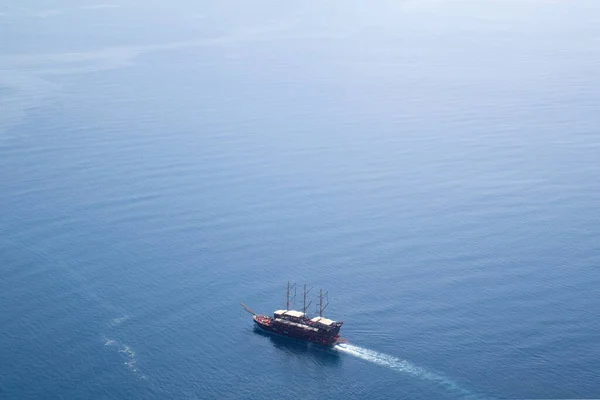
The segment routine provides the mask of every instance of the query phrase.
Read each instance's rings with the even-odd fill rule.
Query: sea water
[[[242,2],[30,0],[0,4],[0,399],[158,399],[321,398],[360,399],[592,398],[600,397],[600,268],[600,30],[598,1],[466,1]],[[239,301],[264,314],[283,307],[284,288],[288,280],[330,292],[326,317],[344,321],[342,332],[349,343],[328,349],[257,332]]]

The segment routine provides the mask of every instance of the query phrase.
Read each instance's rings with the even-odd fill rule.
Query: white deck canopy
[[[294,310],[289,310],[284,314],[287,316],[295,317],[296,318],[303,318],[305,314],[302,312]]]
[[[314,317],[316,318],[312,318],[311,321],[319,323],[326,326],[331,326],[335,324],[337,322],[323,317]]]
[[[277,317],[283,316],[287,316],[295,318],[302,318],[306,315],[304,313],[299,311],[293,310],[278,310],[274,312],[274,315],[279,316]]]

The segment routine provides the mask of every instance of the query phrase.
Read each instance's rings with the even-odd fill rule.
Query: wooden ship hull
[[[286,293],[286,310],[276,310],[272,316],[257,314],[248,307],[242,303],[241,304],[249,313],[253,314],[253,320],[257,327],[267,332],[325,346],[333,346],[340,343],[344,343],[346,340],[340,337],[340,331],[343,321],[336,321],[323,317],[323,312],[328,304],[328,294],[320,290],[317,310],[319,315],[310,319],[306,311],[312,302],[307,302],[307,295],[310,290],[306,291],[306,285],[304,286],[303,307],[302,311],[299,311],[290,309],[290,303],[296,297],[291,295],[291,291],[295,289],[295,284],[291,286],[288,281]]]

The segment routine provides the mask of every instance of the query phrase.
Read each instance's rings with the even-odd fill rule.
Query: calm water
[[[143,399],[334,398],[339,399],[600,398],[600,4],[595,0],[553,1],[386,1],[220,2],[115,0],[108,3],[27,0],[0,4],[0,399]],[[265,314],[282,307],[283,288],[288,279],[330,290],[329,317],[343,320],[348,346],[327,351],[255,332],[239,301]]]

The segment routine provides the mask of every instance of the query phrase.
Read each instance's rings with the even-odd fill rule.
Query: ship
[[[303,296],[303,306],[302,311],[290,309],[290,306],[295,299],[296,289],[296,284],[291,284],[288,281],[286,289],[286,305],[284,309],[274,311],[273,316],[257,314],[242,302],[241,304],[244,309],[253,315],[253,321],[258,328],[271,333],[325,346],[333,346],[340,343],[344,343],[347,341],[340,337],[340,330],[344,321],[336,321],[324,317],[323,314],[329,303],[328,296],[328,292],[319,291],[317,309],[317,315],[311,318],[308,313],[308,309],[313,301],[307,301],[307,297],[311,289],[307,289],[306,285],[304,285]]]

